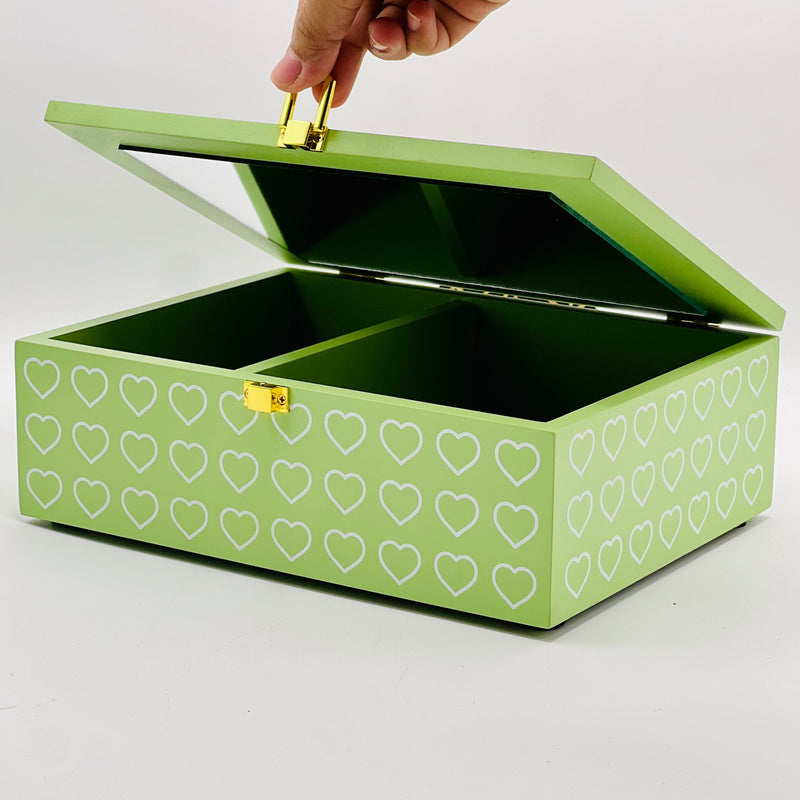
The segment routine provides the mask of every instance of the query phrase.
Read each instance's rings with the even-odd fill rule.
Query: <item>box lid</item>
[[[278,148],[279,126],[57,102],[50,102],[45,120],[79,141],[268,252],[297,267],[312,266],[395,280],[421,280],[459,290],[489,292],[548,302],[656,312],[683,319],[781,329],[785,313],[783,309],[598,159],[585,156],[331,131],[323,152]],[[192,180],[170,179],[171,167],[151,166],[154,157],[178,167],[177,174],[190,174],[212,161],[230,162],[258,217],[250,226],[187,188]]]

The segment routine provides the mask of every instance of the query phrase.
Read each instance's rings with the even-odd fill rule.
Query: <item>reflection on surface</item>
[[[208,158],[187,157],[170,154],[136,150],[127,150],[128,154],[193,193],[197,195],[257,232],[264,235],[264,228],[232,163]]]
[[[457,287],[475,287],[601,305],[692,314],[703,312],[548,192],[424,179],[298,164],[266,162],[228,162],[205,157],[129,151],[135,157],[289,251],[311,264],[337,267],[374,275],[426,280]]]

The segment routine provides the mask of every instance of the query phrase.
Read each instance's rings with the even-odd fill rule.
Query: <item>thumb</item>
[[[283,91],[297,92],[320,83],[329,75],[337,59],[342,42],[350,30],[364,0],[301,0],[295,21],[290,45],[285,55],[272,71],[271,79],[276,86]]]

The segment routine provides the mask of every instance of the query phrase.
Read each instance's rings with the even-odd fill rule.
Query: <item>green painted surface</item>
[[[777,340],[479,298],[452,300],[440,293],[319,276],[278,273],[17,342],[16,360],[21,511],[26,515],[442,607],[549,628],[767,508],[771,496],[777,375]],[[219,325],[234,321],[240,309],[226,291],[285,304],[289,314],[303,320],[302,335],[284,340],[284,354],[264,338],[225,364],[208,365],[216,351],[212,340],[186,352],[183,336],[193,328],[197,310],[214,301]],[[289,384],[293,408],[288,415],[259,415],[246,411],[239,396],[246,377]],[[661,473],[665,457],[679,448],[684,452],[684,468],[671,491]],[[709,463],[695,481],[691,474],[694,443],[710,436]],[[613,499],[603,487],[619,475],[625,488],[618,512],[607,518]],[[688,528],[705,491],[712,505],[698,535]],[[657,473],[644,504],[637,470],[650,462]],[[662,514],[678,504],[684,527],[659,529]],[[632,530],[647,520],[655,527],[649,547]],[[589,491],[594,513],[582,523],[580,497]],[[737,489],[729,511],[723,484],[733,478]],[[624,549],[617,568],[609,562],[619,545]],[[160,324],[143,324],[154,311],[164,317]],[[650,403],[656,411],[653,429],[647,428]],[[371,306],[354,320],[347,310]]]
[[[772,499],[777,391],[778,340],[764,337],[735,346],[705,360],[703,370],[687,367],[658,382],[658,386],[616,404],[559,432],[556,450],[555,528],[553,534],[553,623],[561,622],[768,509]]]
[[[388,137],[332,131],[323,154],[277,149],[277,126],[53,102],[45,117],[52,124],[108,158],[258,246],[290,263],[303,264],[301,257],[282,245],[291,241],[278,218],[285,210],[256,201],[256,210],[273,237],[270,241],[142,164],[120,147],[330,170],[439,182],[526,190],[552,194],[620,248],[660,277],[633,304],[650,307],[666,285],[674,288],[672,303],[686,297],[712,321],[724,321],[780,329],[785,315],[780,307],[602,163],[591,157]],[[627,295],[634,272],[610,269],[600,301],[631,304]],[[320,202],[325,213],[336,210],[335,193],[307,200],[315,207]],[[571,296],[570,281],[560,288],[552,288],[546,262],[543,289]],[[383,253],[378,240],[370,253]],[[244,181],[254,197],[254,181]],[[495,202],[501,220],[504,204]],[[472,274],[475,284],[484,282]],[[496,243],[502,249],[504,237]],[[485,226],[492,230],[492,219]]]

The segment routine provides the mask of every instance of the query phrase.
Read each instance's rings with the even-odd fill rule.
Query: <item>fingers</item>
[[[332,72],[345,39],[350,33],[357,16],[364,5],[363,0],[301,0],[295,22],[290,46],[284,56],[274,69],[271,76],[273,82],[280,90],[296,92],[320,83]],[[353,71],[352,53],[347,63],[346,77],[354,80],[357,68]]]
[[[443,51],[451,45],[447,29],[437,17],[436,5],[428,0],[396,0],[393,4],[385,6],[378,16],[369,26],[369,49],[376,56],[384,60],[401,60],[411,54],[430,55]]]

